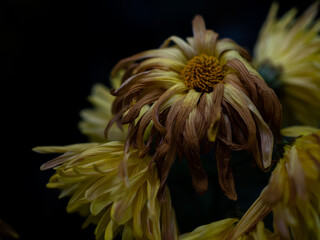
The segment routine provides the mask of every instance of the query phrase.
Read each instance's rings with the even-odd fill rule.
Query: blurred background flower
[[[298,9],[294,8],[284,14],[280,17],[277,17],[279,3],[273,3],[266,20],[262,28],[254,50],[254,56],[253,61],[259,72],[264,78],[268,85],[274,89],[279,97],[283,106],[284,117],[283,124],[286,126],[298,123],[315,126],[319,126],[320,120],[319,101],[320,103],[320,39],[319,35],[320,29],[320,21],[317,17],[319,2],[316,2],[307,9],[301,16],[297,17]]]

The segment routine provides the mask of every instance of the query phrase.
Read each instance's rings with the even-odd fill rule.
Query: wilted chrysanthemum
[[[288,12],[280,19],[276,18],[278,8],[278,4],[274,3],[272,6],[266,21],[260,33],[254,52],[254,64],[266,81],[278,94],[283,107],[285,124],[294,124],[298,122],[308,125],[318,126],[320,119],[319,103],[320,101],[320,42],[319,34],[320,28],[320,21],[315,19],[317,13],[318,3],[313,4],[300,18],[295,19],[297,10],[293,9]]]
[[[120,232],[122,232],[122,239],[151,239],[155,240],[166,239],[177,239],[177,231],[176,222],[173,209],[172,210],[169,190],[166,188],[164,192],[167,201],[161,204],[157,197],[158,191],[160,187],[160,181],[158,177],[157,171],[154,167],[150,167],[151,158],[148,154],[143,158],[139,158],[136,150],[130,150],[127,156],[127,163],[126,172],[127,180],[125,183],[119,175],[119,167],[124,157],[124,144],[120,142],[109,142],[107,143],[97,143],[79,144],[62,147],[38,147],[33,150],[42,153],[63,153],[62,155],[48,162],[41,167],[43,169],[55,168],[56,172],[51,178],[47,186],[50,188],[57,188],[61,189],[60,197],[71,196],[67,208],[67,212],[79,212],[84,215],[89,216],[83,226],[93,223],[98,224],[95,231],[96,239],[112,239]]]
[[[235,237],[249,229],[253,226],[272,210],[273,214],[275,232],[280,235],[284,239],[290,239],[291,236],[294,239],[320,239],[320,142],[320,130],[303,127],[301,128],[295,127],[291,129],[290,128],[283,130],[292,136],[294,131],[297,138],[294,143],[285,146],[283,156],[272,173],[269,184],[263,191],[256,201],[240,221],[234,233]]]
[[[186,157],[193,180],[193,184],[198,193],[206,192],[208,182],[206,174],[201,165],[200,154],[210,148],[216,142],[215,153],[218,167],[220,184],[227,196],[232,199],[236,199],[233,179],[229,162],[231,150],[246,150],[252,154],[259,167],[264,170],[270,166],[273,143],[273,135],[269,127],[278,133],[281,117],[281,106],[275,94],[266,84],[258,73],[248,62],[250,57],[246,51],[230,39],[218,40],[218,34],[210,30],[206,30],[204,21],[201,16],[196,16],[193,21],[193,37],[187,38],[187,42],[176,36],[172,36],[165,41],[160,49],[146,51],[120,61],[113,70],[112,76],[118,76],[122,74],[122,86],[111,93],[117,97],[113,105],[114,120],[108,125],[106,132],[114,121],[123,124],[130,124],[127,142],[132,146],[139,149],[141,157],[147,152],[155,150],[153,160],[157,165],[160,174],[161,186],[163,187],[171,167],[177,155]],[[146,128],[153,124],[149,140],[145,143],[143,136]],[[137,121],[141,108],[147,105],[151,106],[149,110]]]

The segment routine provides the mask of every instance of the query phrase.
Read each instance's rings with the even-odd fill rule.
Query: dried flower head
[[[270,168],[273,143],[273,135],[269,125],[276,134],[279,130],[281,119],[281,106],[273,90],[269,88],[261,77],[249,63],[250,56],[245,50],[230,39],[218,40],[218,34],[206,28],[202,17],[196,16],[192,22],[194,37],[187,38],[187,42],[176,36],[172,36],[165,41],[161,48],[140,53],[122,60],[113,69],[112,76],[117,77],[122,76],[122,85],[111,93],[116,96],[112,110],[115,116],[106,129],[106,133],[114,122],[122,124],[130,124],[126,144],[138,149],[141,157],[149,151],[155,151],[153,159],[159,171],[161,182],[161,187],[164,187],[169,171],[177,155],[187,158],[195,189],[198,193],[205,193],[208,184],[207,177],[201,163],[200,154],[208,150],[216,143],[215,153],[218,167],[220,184],[223,190],[230,199],[237,199],[231,169],[229,165],[231,150],[246,150],[252,154],[258,166],[264,170]],[[149,140],[145,142],[143,136],[148,126],[152,128]],[[139,114],[144,106],[151,106],[138,120]]]

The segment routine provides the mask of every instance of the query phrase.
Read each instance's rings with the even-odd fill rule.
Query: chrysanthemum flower
[[[284,132],[288,132],[292,137],[295,130],[295,136],[299,136],[292,145],[286,145],[284,149],[283,157],[281,158],[273,172],[268,185],[263,191],[259,197],[238,224],[233,234],[234,239],[242,233],[247,231],[271,211],[273,215],[275,232],[284,239],[319,239],[320,237],[320,144],[320,129],[315,129],[302,127],[301,129],[294,127],[294,128],[285,129]]]
[[[302,123],[306,125],[319,126],[320,118],[319,104],[320,100],[320,40],[319,36],[320,26],[320,21],[315,19],[317,14],[318,2],[310,7],[300,18],[295,19],[297,9],[292,9],[279,19],[276,16],[278,8],[278,4],[274,3],[262,28],[257,42],[255,47],[253,60],[254,64],[266,81],[278,94],[283,107],[284,115],[284,125]]]
[[[111,93],[117,97],[113,105],[114,121],[123,124],[130,124],[127,142],[132,146],[139,149],[141,157],[150,150],[156,149],[153,160],[157,165],[160,174],[161,186],[164,186],[170,169],[177,155],[187,158],[195,189],[201,194],[207,190],[207,176],[201,164],[200,154],[209,149],[217,142],[215,152],[218,167],[220,184],[223,190],[230,199],[237,199],[233,179],[229,162],[231,150],[246,150],[252,154],[258,166],[264,170],[270,167],[273,143],[273,135],[269,127],[277,133],[279,129],[281,118],[281,106],[274,92],[268,86],[248,61],[250,57],[247,52],[230,39],[218,40],[218,34],[206,29],[204,21],[201,16],[196,16],[193,21],[193,37],[187,38],[187,42],[176,36],[172,36],[165,41],[161,48],[140,53],[120,61],[113,70],[112,76],[118,75],[119,71],[124,71],[121,87]],[[145,143],[143,136],[146,128],[153,124],[149,140]],[[142,107],[147,105],[151,107],[138,121],[136,120]]]
[[[167,239],[177,239],[177,230],[174,212],[171,206],[170,193],[166,187],[165,192],[166,202],[160,203],[157,197],[158,191],[160,187],[160,181],[158,177],[157,171],[154,167],[150,167],[151,158],[148,154],[143,158],[139,158],[136,150],[130,150],[127,159],[127,182],[124,182],[119,176],[119,167],[124,157],[124,144],[120,142],[110,142],[106,143],[97,143],[79,144],[62,147],[38,147],[33,150],[42,153],[63,153],[62,155],[44,164],[41,169],[55,168],[56,172],[51,178],[48,187],[61,189],[60,197],[71,196],[67,208],[67,212],[79,212],[84,215],[89,216],[83,226],[93,223],[98,224],[95,231],[96,239],[112,239],[120,232],[122,232],[122,239],[150,239],[154,240]]]

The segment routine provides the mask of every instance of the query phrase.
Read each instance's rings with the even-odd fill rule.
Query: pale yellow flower
[[[84,225],[85,226],[91,223],[98,224],[95,231],[96,239],[113,239],[120,231],[122,234],[122,239],[150,239],[155,240],[166,239],[175,240],[178,236],[176,222],[174,212],[171,206],[170,192],[166,187],[164,194],[166,200],[162,204],[157,197],[160,186],[160,181],[156,170],[151,161],[151,156],[147,155],[143,158],[139,158],[136,150],[130,149],[127,155],[124,155],[124,144],[120,142],[110,142],[106,143],[98,143],[78,144],[61,147],[38,147],[33,150],[42,153],[62,153],[62,155],[42,165],[41,169],[55,168],[56,172],[51,178],[47,186],[50,188],[57,188],[61,190],[60,197],[71,196],[67,208],[67,212],[78,212],[88,217]],[[119,175],[119,167],[123,162],[123,158],[127,158],[125,171],[127,178],[125,182]]]
[[[228,197],[234,200],[237,198],[232,172],[229,163],[232,150],[245,150],[251,153],[257,164],[263,171],[271,166],[272,149],[274,140],[273,135],[269,127],[277,134],[280,129],[281,115],[281,106],[273,90],[269,88],[259,74],[250,64],[250,57],[247,51],[229,39],[218,39],[218,34],[211,30],[207,30],[202,17],[196,16],[192,23],[194,36],[184,40],[176,36],[172,36],[165,41],[160,49],[149,50],[121,60],[113,70],[112,75],[117,75],[119,71],[125,71],[121,87],[111,93],[117,97],[113,106],[114,119],[109,123],[108,128],[115,122],[122,124],[130,124],[127,141],[131,146],[139,149],[141,157],[149,151],[156,150],[153,159],[159,170],[162,188],[165,184],[171,167],[177,155],[187,159],[196,192],[203,193],[207,190],[208,184],[206,173],[202,167],[200,155],[214,146],[219,174],[219,181],[222,189]],[[144,133],[149,125],[153,125],[149,138],[147,142],[143,138]],[[138,121],[139,114],[144,106],[151,106]]]
[[[320,122],[320,39],[319,35],[320,27],[320,20],[315,19],[319,5],[318,2],[309,7],[300,18],[294,19],[298,9],[292,9],[279,19],[276,16],[278,8],[278,4],[274,3],[271,8],[267,19],[262,28],[257,42],[255,48],[253,62],[270,87],[274,88],[279,97],[283,107],[285,125],[301,123],[318,127]]]
[[[291,237],[296,240],[305,239],[320,239],[320,142],[320,130],[309,128],[306,134],[306,127],[299,128],[294,126],[292,129],[285,129],[284,132],[288,132],[291,136],[295,130],[295,136],[300,136],[290,145],[285,145],[283,156],[272,173],[269,184],[264,189],[259,197],[239,222],[233,233],[234,239],[248,230],[267,215],[271,210],[273,214],[275,232],[280,235],[283,239],[290,239]]]

